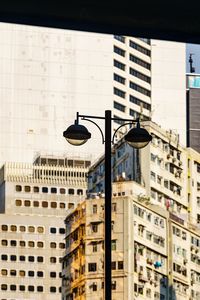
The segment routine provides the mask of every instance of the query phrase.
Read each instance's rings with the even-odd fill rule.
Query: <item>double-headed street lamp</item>
[[[68,127],[62,134],[71,145],[78,146],[82,145],[87,142],[87,140],[91,138],[91,134],[85,126],[79,124],[79,117],[83,120],[89,121],[96,125],[100,131],[102,136],[102,141],[105,145],[105,211],[105,243],[104,250],[105,248],[104,277],[105,300],[111,300],[112,298],[111,284],[112,280],[111,259],[112,259],[111,252],[111,243],[112,239],[111,232],[111,226],[112,192],[111,169],[111,144],[113,144],[115,135],[119,129],[123,126],[128,125],[132,125],[136,123],[136,127],[132,128],[124,137],[125,141],[131,146],[137,149],[140,149],[144,147],[152,140],[152,136],[144,128],[140,128],[139,120],[122,119],[118,118],[112,118],[111,111],[106,109],[105,113],[105,117],[91,116],[85,115],[81,115],[77,112],[77,117],[74,124]],[[114,134],[112,138],[111,121],[120,121],[124,123],[114,132]],[[90,119],[101,119],[105,120],[105,135],[102,131],[98,124]]]

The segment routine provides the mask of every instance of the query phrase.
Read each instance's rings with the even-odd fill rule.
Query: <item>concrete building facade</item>
[[[118,117],[133,118],[140,117],[144,120],[151,118],[152,107],[153,103],[153,117],[157,123],[165,121],[167,128],[174,128],[183,136],[179,129],[185,126],[184,116],[185,118],[182,93],[185,88],[182,83],[182,72],[185,65],[184,45],[167,42],[158,42],[140,38],[72,31],[11,24],[0,23],[0,30],[0,86],[1,90],[0,97],[1,108],[0,115],[0,138],[1,142],[0,157],[0,165],[7,161],[32,162],[33,158],[37,152],[59,155],[66,153],[71,156],[80,156],[80,150],[66,144],[61,134],[74,120],[77,110],[82,114],[104,115],[105,109],[113,109],[113,115]],[[96,158],[103,150],[97,129],[92,124],[87,124],[94,138],[81,148],[82,157]],[[171,105],[175,101],[180,105],[178,122],[172,115]],[[172,69],[168,66],[171,61],[175,62]]]
[[[89,161],[79,160],[75,160],[64,157],[52,157],[38,157],[34,164],[27,163],[7,163],[1,168],[0,175],[0,230],[1,234],[0,245],[0,258],[1,262],[0,273],[0,291],[1,299],[49,299],[61,299],[61,262],[65,247],[65,233],[64,220],[68,211],[73,210],[82,197],[86,197],[87,181],[86,176],[88,171]]]

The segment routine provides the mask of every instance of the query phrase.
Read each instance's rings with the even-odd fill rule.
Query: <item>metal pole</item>
[[[112,219],[111,218],[112,198],[112,194],[111,171],[111,111],[106,109],[105,114],[105,209],[104,207],[105,215],[105,227],[104,225],[105,231],[105,243],[104,247],[105,251],[104,264],[104,280],[105,296],[105,300],[111,300],[112,298],[111,283],[112,278],[111,261],[112,257],[111,256],[111,223]]]

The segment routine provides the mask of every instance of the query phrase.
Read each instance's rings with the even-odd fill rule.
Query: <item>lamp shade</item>
[[[65,138],[71,145],[78,146],[82,145],[87,142],[87,140],[91,138],[91,134],[87,129],[85,126],[75,123],[67,128],[63,133],[63,135]]]
[[[125,139],[129,145],[133,147],[134,148],[139,149],[144,148],[152,139],[152,137],[145,128],[140,128],[139,122],[137,126],[138,127],[133,128],[125,135]]]

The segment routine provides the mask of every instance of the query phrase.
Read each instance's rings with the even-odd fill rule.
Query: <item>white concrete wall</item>
[[[62,135],[63,131],[74,122],[77,110],[82,114],[89,114],[104,115],[104,110],[112,107],[112,79],[113,63],[112,59],[113,45],[112,36],[55,29],[0,23],[0,139],[1,143],[0,156],[0,165],[7,161],[32,161],[33,156],[38,150],[47,153],[61,154],[66,153],[70,154],[94,157],[103,151],[100,134],[93,125],[84,122],[92,132],[93,136],[92,140],[80,148],[76,148],[67,144]]]
[[[186,82],[185,78],[186,66],[186,52],[184,43],[168,42],[167,41],[151,40],[152,48],[152,120],[154,121],[166,129],[171,129],[180,134],[180,138],[181,144],[186,145]]]

